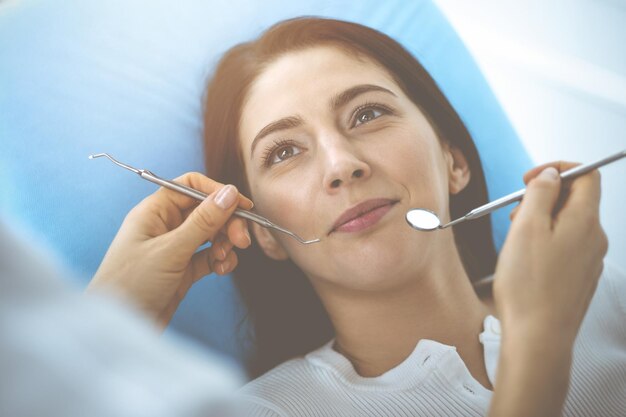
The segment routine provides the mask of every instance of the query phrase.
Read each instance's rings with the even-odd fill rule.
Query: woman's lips
[[[367,229],[380,221],[384,216],[393,206],[397,201],[384,199],[386,200],[373,200],[360,204],[354,208],[349,210],[337,221],[336,225],[331,232],[358,232]]]

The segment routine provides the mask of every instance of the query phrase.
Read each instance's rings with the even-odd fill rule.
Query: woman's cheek
[[[256,188],[256,194],[255,206],[259,214],[268,218],[278,224],[284,227],[290,228],[297,224],[300,216],[303,214],[301,197],[298,194],[301,188],[294,186],[293,182],[281,178],[280,180],[273,180]]]

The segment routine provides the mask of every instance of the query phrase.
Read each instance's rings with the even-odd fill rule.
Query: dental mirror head
[[[440,228],[441,222],[437,215],[433,212],[429,210],[420,208],[415,208],[417,209],[412,209],[407,212],[405,217],[410,226],[418,230],[425,231],[431,231]]]

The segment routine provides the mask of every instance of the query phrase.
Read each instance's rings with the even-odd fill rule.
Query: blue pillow
[[[226,11],[223,3],[193,0],[175,3],[163,1],[79,0],[60,3],[34,0],[0,2],[0,208],[4,216],[12,217],[38,232],[42,240],[56,251],[75,272],[80,286],[88,283],[127,212],[156,187],[103,160],[88,161],[88,154],[107,151],[122,161],[172,179],[187,171],[203,171],[201,144],[203,87],[215,61],[234,44],[254,38],[263,30],[281,19],[303,15],[316,15],[358,22],[385,32],[408,48],[433,76],[460,115],[475,140],[483,162],[491,198],[496,198],[522,187],[521,176],[532,163],[474,61],[451,26],[431,1],[346,1],[312,0],[263,2],[230,0]],[[173,320],[172,327],[240,360],[245,353],[237,331],[242,312],[230,279],[211,276],[194,286]],[[500,248],[508,227],[508,210],[501,210],[494,215],[494,238]]]

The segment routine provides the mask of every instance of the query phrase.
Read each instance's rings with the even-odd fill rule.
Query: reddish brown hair
[[[267,66],[283,54],[320,45],[331,45],[358,56],[366,56],[386,69],[409,98],[428,118],[440,139],[462,150],[468,161],[472,173],[470,182],[464,190],[450,199],[450,215],[455,219],[487,201],[487,191],[483,171],[477,151],[466,127],[432,78],[416,59],[398,43],[382,33],[358,24],[322,18],[299,18],[282,22],[270,28],[256,40],[236,46],[228,51],[217,66],[206,92],[204,123],[205,156],[207,175],[221,182],[234,184],[243,192],[250,195],[239,149],[238,126],[245,97],[252,83]],[[257,376],[287,359],[304,354],[328,341],[333,335],[332,326],[324,309],[306,277],[292,261],[276,262],[266,257],[254,243],[251,248],[239,254],[240,263],[233,276],[247,310],[247,314],[252,326],[254,351],[250,359],[249,368],[251,376]],[[454,228],[455,241],[465,268],[472,281],[493,273],[496,259],[489,216],[478,220],[460,224]]]

